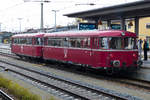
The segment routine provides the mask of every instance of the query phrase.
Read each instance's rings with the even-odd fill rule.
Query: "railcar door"
[[[92,40],[92,58],[91,56],[92,60],[91,58],[92,64],[92,66],[96,68],[101,67],[106,67],[107,65],[107,60],[109,56],[108,55],[108,38],[106,37],[93,37]]]
[[[99,49],[98,37],[92,37],[91,40],[91,49],[92,47],[91,53],[91,57],[92,67],[96,67],[99,62],[100,58],[99,57],[98,47]]]
[[[34,39],[34,45],[33,43],[34,46],[32,52],[33,52],[33,56],[36,57],[41,57],[42,55],[42,38],[38,37],[37,37],[35,38]]]
[[[91,65],[91,54],[90,41],[90,37],[71,37],[69,40],[69,46],[67,54],[68,60],[68,61],[72,61],[70,62],[86,65]]]

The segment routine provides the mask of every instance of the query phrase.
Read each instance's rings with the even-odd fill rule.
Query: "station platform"
[[[140,67],[150,68],[150,58],[147,59],[149,60],[144,61],[146,60],[142,60],[143,62],[142,66]]]
[[[148,56],[147,60],[144,60],[144,53],[142,51],[142,56],[141,61],[142,59],[143,63],[141,67],[150,68],[150,51],[148,51]]]

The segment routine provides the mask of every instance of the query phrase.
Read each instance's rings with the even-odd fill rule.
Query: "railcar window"
[[[70,47],[85,48],[89,48],[90,46],[90,38],[86,38],[88,37],[84,38],[48,38],[48,40],[47,41],[49,46],[57,46]]]
[[[122,49],[122,41],[121,37],[112,37],[107,39],[109,39],[109,48],[112,49]]]
[[[99,39],[100,48],[103,49],[108,49],[108,39],[109,38],[103,37]]]
[[[19,38],[16,38],[16,44],[19,44]]]
[[[19,38],[19,44],[22,44],[22,40],[23,42],[22,38]]]
[[[61,38],[56,38],[54,39],[54,46],[62,46],[62,39]],[[65,46],[67,46],[67,43],[66,44]],[[67,42],[67,41],[66,41]]]
[[[16,44],[19,44],[19,40],[20,39],[16,38]]]
[[[69,43],[68,38],[63,38],[62,40],[62,46],[67,47],[69,46]],[[59,39],[60,43],[61,43],[61,41]],[[60,44],[60,46],[61,46],[61,45]]]
[[[20,38],[18,38],[18,44],[22,44],[20,42]]]
[[[77,37],[78,38],[70,38],[69,41],[69,46],[71,47],[84,48],[89,48],[90,46],[90,38],[86,37],[81,38]]]
[[[53,42],[51,38],[48,38],[48,45],[51,46],[53,45]]]
[[[32,38],[27,38],[26,40],[26,44],[27,44],[31,45],[32,43]]]
[[[76,47],[81,48],[81,39],[79,38],[80,39],[76,39]]]
[[[20,44],[26,44],[26,38],[20,38]]]
[[[89,38],[84,38],[84,48],[89,48],[90,46],[90,38],[88,37]]]
[[[128,37],[124,38],[124,49],[136,49],[136,39],[131,37]]]
[[[70,38],[69,43],[70,43],[70,47],[76,47],[76,39],[74,38]]]
[[[94,48],[99,48],[98,37],[94,37],[93,49]]]
[[[51,46],[62,46],[64,41],[63,40],[62,38],[48,38],[48,45]]]

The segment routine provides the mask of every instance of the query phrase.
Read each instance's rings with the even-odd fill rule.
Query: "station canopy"
[[[143,1],[138,1],[130,3],[127,3],[119,5],[112,6],[101,8],[99,8],[91,10],[78,12],[74,13],[66,14],[64,16],[79,18],[81,18],[89,20],[100,20],[98,19],[105,20],[117,20],[121,18],[125,18],[126,19],[130,18],[143,17],[149,17],[150,15],[150,0],[141,0]]]

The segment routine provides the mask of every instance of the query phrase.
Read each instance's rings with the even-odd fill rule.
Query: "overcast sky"
[[[40,21],[41,7],[40,2],[34,2],[37,1],[42,1],[40,0],[25,0],[29,2],[24,2],[24,0],[6,0],[1,0],[0,7],[0,21],[1,25],[0,30],[3,31],[18,31],[20,30],[20,26],[18,18],[21,18],[21,30],[23,30],[31,28],[40,28]],[[48,3],[44,3],[44,27],[53,27],[55,18],[54,16],[54,12],[51,11],[54,10],[59,10],[59,12],[57,12],[57,25],[66,25],[72,23],[74,20],[74,18],[68,18],[62,15],[65,14],[70,13],[87,10],[103,7],[120,4],[123,3],[138,1],[141,1],[139,0],[49,0],[52,1]],[[97,4],[93,6],[85,5],[83,4],[87,4],[89,3],[93,3]],[[81,4],[82,5],[77,5],[77,4]]]

